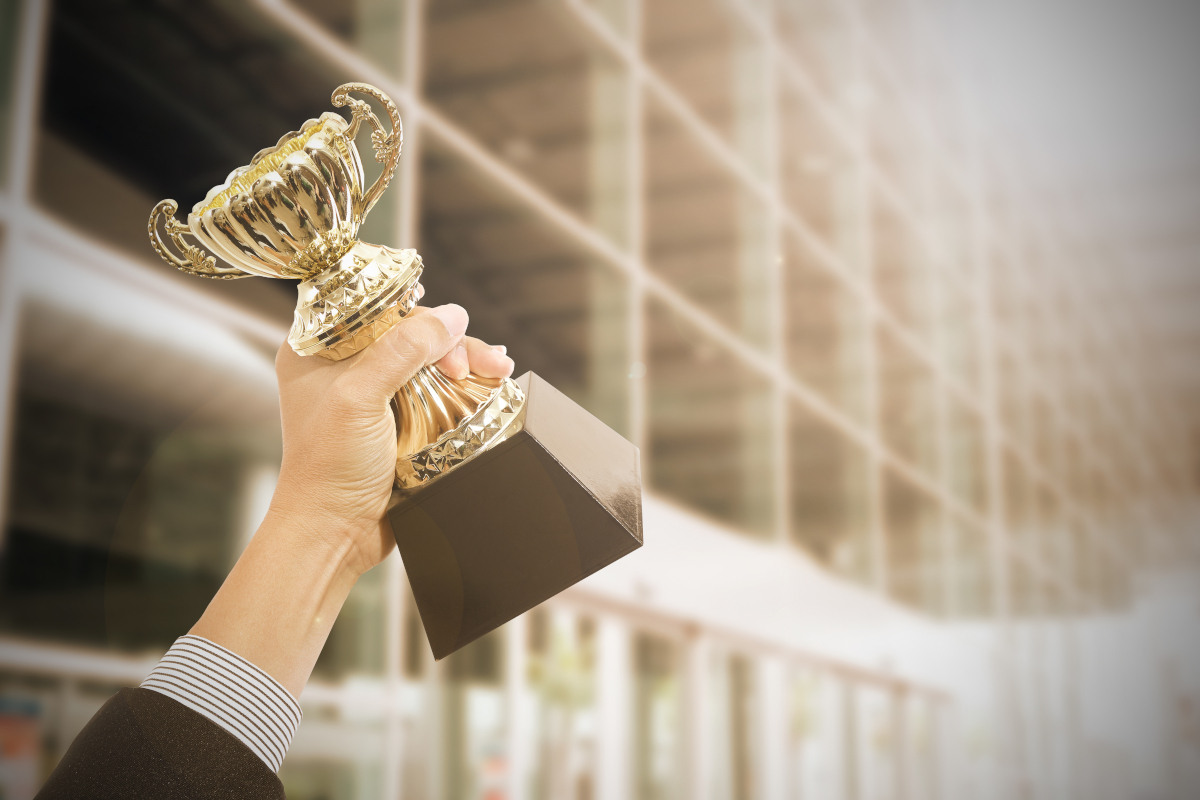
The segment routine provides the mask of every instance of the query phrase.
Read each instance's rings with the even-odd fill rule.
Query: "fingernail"
[[[424,297],[425,293],[424,285],[418,282],[415,287],[416,296],[418,300]]]
[[[430,309],[430,314],[442,322],[452,338],[458,338],[465,333],[469,319],[466,310],[455,304],[447,304]]]
[[[492,345],[492,349],[502,354],[507,354],[507,349],[505,345]]]

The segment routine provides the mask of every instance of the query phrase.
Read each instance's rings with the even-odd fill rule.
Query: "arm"
[[[47,800],[62,797],[283,797],[275,772],[299,720],[297,699],[307,681],[341,607],[358,577],[387,558],[395,544],[384,515],[391,491],[398,439],[390,399],[420,368],[434,362],[451,377],[464,378],[468,370],[487,377],[505,377],[514,369],[503,350],[464,335],[468,319],[464,309],[454,305],[416,310],[363,353],[341,362],[299,357],[284,343],[276,356],[284,444],[280,478],[267,515],[201,618],[164,658],[141,689],[125,690],[113,697],[79,735],[38,797]]]
[[[309,676],[339,611],[356,580],[392,552],[394,540],[384,514],[390,496],[397,453],[395,420],[389,404],[392,396],[422,367],[435,362],[453,378],[465,377],[468,368],[486,377],[509,376],[514,364],[501,350],[464,336],[468,320],[465,310],[452,304],[407,317],[361,355],[340,362],[299,357],[284,344],[277,357],[284,445],[280,479],[266,518],[192,632],[225,647],[262,668],[298,698]]]

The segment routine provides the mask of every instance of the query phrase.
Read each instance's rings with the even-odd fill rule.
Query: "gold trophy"
[[[432,365],[423,370],[394,397],[399,442],[393,501],[388,513],[434,655],[439,659],[642,545],[640,471],[637,449],[533,373],[502,381],[473,375],[452,381]],[[165,261],[184,272],[206,278],[233,279],[254,276],[299,279],[297,308],[287,341],[298,354],[341,360],[362,351],[414,308],[423,262],[417,252],[357,241],[360,225],[393,178],[403,143],[402,123],[396,105],[380,90],[363,83],[346,83],[333,91],[332,106],[349,108],[351,120],[328,111],[254,156],[192,208],[185,224],[176,219],[177,203],[164,199],[153,208],[148,227],[151,245]],[[365,124],[369,130],[375,158],[383,172],[367,187],[355,138]],[[350,96],[351,92],[374,99],[385,109],[389,130],[366,102]]]

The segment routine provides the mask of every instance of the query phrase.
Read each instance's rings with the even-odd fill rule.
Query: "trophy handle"
[[[349,106],[353,120],[346,132],[347,139],[353,140],[364,120],[372,128],[371,137],[374,150],[375,160],[383,165],[382,173],[363,195],[363,216],[372,208],[394,177],[403,143],[403,126],[398,110],[392,100],[380,90],[368,84],[354,82],[341,85],[333,93],[331,100],[333,107]],[[353,91],[372,97],[381,104],[387,113],[391,127],[390,132],[385,130],[380,120],[366,102],[348,96]]]
[[[187,226],[177,220],[174,216],[178,209],[177,202],[169,198],[159,202],[152,211],[149,219],[148,230],[151,245],[161,258],[169,264],[184,272],[201,277],[216,279],[236,279],[250,276],[250,274],[236,268],[224,265],[218,266],[215,258],[199,247],[185,241],[184,236],[192,235]],[[159,223],[160,217],[163,221],[162,227],[182,256],[169,250],[162,238]]]

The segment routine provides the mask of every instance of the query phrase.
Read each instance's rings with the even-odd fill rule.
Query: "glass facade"
[[[345,606],[304,697],[305,721],[281,773],[289,797],[442,800],[705,800],[1092,797],[1077,681],[1085,620],[1129,609],[1136,590],[1126,533],[1156,524],[1155,509],[1190,496],[1189,463],[1165,445],[1181,437],[1128,373],[1104,365],[1135,362],[1061,264],[1104,258],[1009,199],[1009,162],[969,125],[969,107],[928,18],[945,3],[860,0],[369,0],[22,2],[0,2],[0,420],[0,744],[0,798],[27,798],[113,688],[134,683],[199,614],[261,519],[277,478],[280,446],[272,360],[295,305],[292,281],[196,281],[157,264],[144,238],[147,213],[161,196],[189,204],[281,134],[328,109],[329,91],[346,79],[374,82],[396,99],[406,123],[401,175],[373,212],[362,239],[421,250],[428,304],[464,304],[475,336],[497,343],[640,447],[647,486],[647,551],[613,569],[435,664],[397,557],[363,578]],[[871,642],[850,641],[868,618]]]

